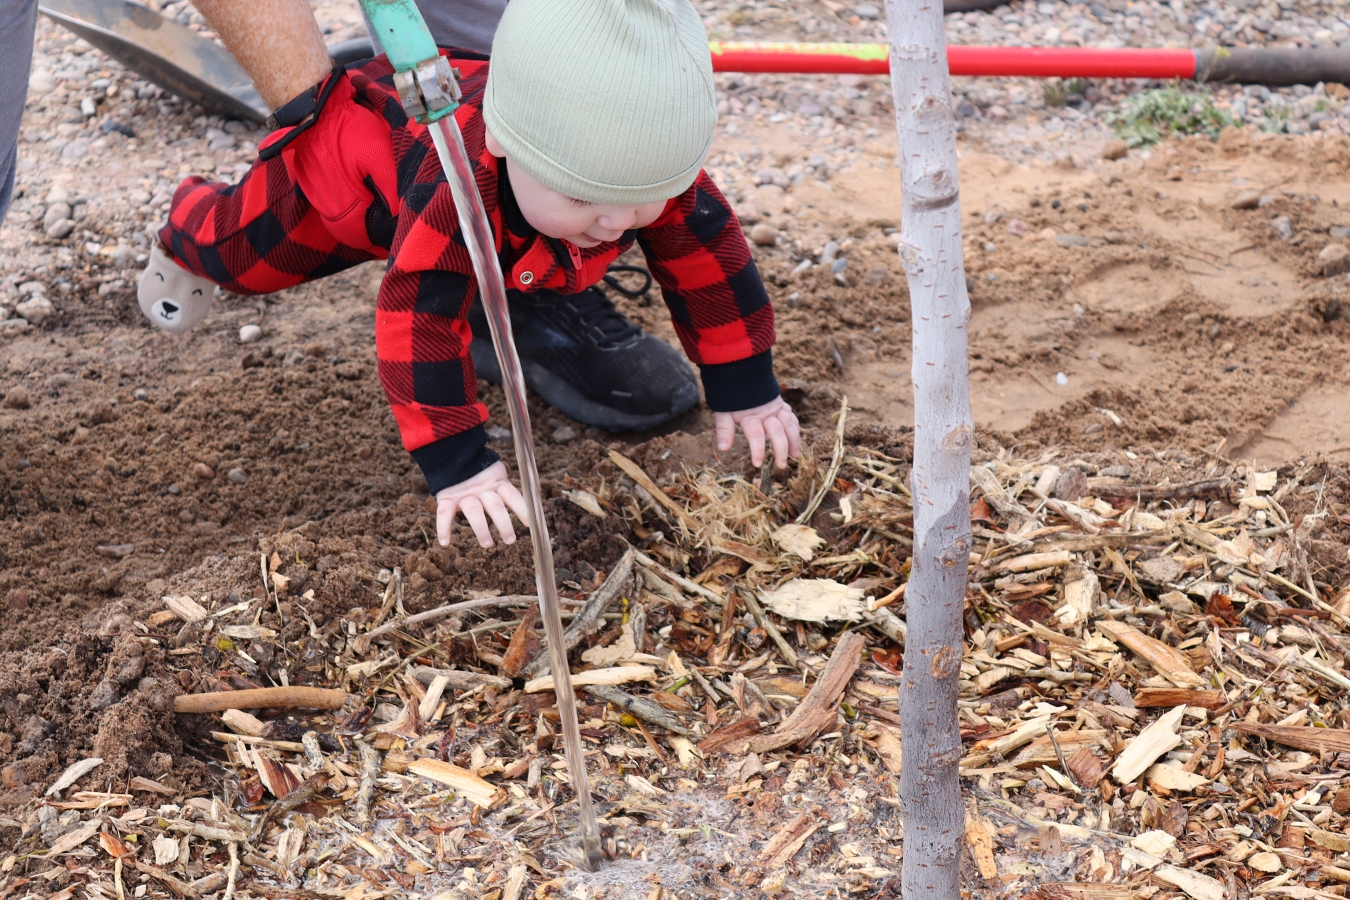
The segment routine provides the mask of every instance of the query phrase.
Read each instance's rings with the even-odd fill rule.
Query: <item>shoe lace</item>
[[[641,329],[615,308],[606,295],[596,288],[592,287],[581,293],[570,298],[570,302],[583,326],[597,334],[599,346],[606,347],[613,346],[631,337],[640,333]]]

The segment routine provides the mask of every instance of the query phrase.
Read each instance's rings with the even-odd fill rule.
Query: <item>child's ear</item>
[[[489,129],[485,127],[485,145],[489,152],[494,156],[500,158],[504,158],[506,152],[498,142]]]

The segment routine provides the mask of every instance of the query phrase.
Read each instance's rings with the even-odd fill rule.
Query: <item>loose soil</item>
[[[267,684],[282,662],[293,684],[328,683],[333,673],[320,638],[380,607],[382,569],[406,572],[405,608],[415,613],[476,591],[534,592],[527,545],[480,550],[461,527],[448,551],[435,547],[425,482],[402,449],[375,374],[372,304],[382,267],[374,264],[267,298],[221,297],[209,319],[184,341],[151,329],[134,306],[134,281],[101,294],[86,288],[61,295],[58,314],[40,327],[0,335],[0,392],[17,399],[0,414],[0,841],[14,846],[24,825],[9,815],[42,793],[64,766],[92,754],[105,758],[98,777],[121,788],[138,775],[190,793],[211,794],[224,775],[199,725],[174,718],[172,696],[209,685]],[[1120,465],[1148,483],[1199,473],[1210,463],[1249,458],[1268,469],[1305,457],[1303,484],[1322,482],[1334,507],[1350,488],[1342,463],[1350,450],[1350,335],[1344,278],[1321,278],[1316,263],[1332,226],[1350,225],[1350,144],[1340,137],[1254,139],[1233,133],[1218,143],[1186,142],[1094,169],[1030,168],[965,145],[961,168],[971,300],[972,392],[984,458],[1006,449],[1028,458],[1050,448],[1094,471]],[[846,394],[852,409],[850,444],[905,457],[911,416],[908,292],[889,234],[898,224],[899,196],[891,142],[875,137],[858,165],[785,193],[767,185],[737,204],[747,226],[766,221],[782,232],[778,247],[755,249],[779,311],[778,372],[819,456],[828,456],[832,418]],[[711,451],[710,413],[697,409],[657,432],[614,437],[569,421],[535,401],[532,408],[559,576],[572,592],[591,591],[637,535],[622,518],[585,515],[562,492],[617,479],[606,450],[618,445],[659,480],[691,465],[746,472],[744,453],[720,459]],[[259,616],[282,637],[248,644],[244,656],[174,655],[203,643],[198,625],[145,625],[166,594],[187,594],[214,605],[264,600],[259,559],[290,578],[289,597]],[[719,137],[712,157],[789,154],[797,137],[770,127]],[[0,262],[30,265],[51,246],[30,223],[12,216],[0,231]],[[1337,520],[1311,546],[1320,580],[1335,581],[1345,564],[1343,527]],[[655,291],[648,299],[615,301],[645,328],[674,340]],[[843,245],[843,283],[823,264],[794,275],[798,260],[832,240]],[[1243,189],[1270,195],[1262,209],[1233,210],[1230,200]],[[71,182],[98,177],[116,194],[116,166],[100,172],[76,167]],[[500,390],[479,384],[498,425],[505,419]],[[1270,226],[1274,215],[1290,216],[1296,236],[1282,241]],[[237,328],[261,323],[264,341],[241,346]]]

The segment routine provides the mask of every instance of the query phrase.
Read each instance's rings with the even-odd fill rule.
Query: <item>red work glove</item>
[[[273,133],[260,148],[260,156],[275,155],[281,143],[280,155],[332,235],[345,245],[358,249],[389,248],[400,206],[390,126],[383,117],[357,101],[354,87],[345,71],[331,75],[321,88],[322,105],[315,121],[291,138],[292,128]]]

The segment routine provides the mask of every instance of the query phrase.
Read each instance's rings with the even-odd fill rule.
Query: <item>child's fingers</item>
[[[449,546],[453,521],[458,505],[456,499],[445,499],[438,502],[436,523],[438,540],[441,546]]]
[[[462,499],[460,503],[461,511],[473,530],[481,546],[485,548],[493,546],[493,542],[481,501],[475,496],[469,496]]]
[[[516,538],[508,510],[502,498],[495,492],[485,492],[478,496],[483,506],[495,525],[503,543],[508,545],[514,543]]]
[[[497,488],[497,494],[502,497],[505,503],[527,529],[529,528],[529,516],[527,506],[522,494],[513,484],[506,482]]]
[[[729,451],[734,441],[736,424],[731,415],[726,413],[718,412],[715,416],[715,433],[717,449],[722,452]]]
[[[777,415],[768,417],[764,421],[764,428],[773,451],[775,466],[779,468],[785,468],[787,464],[789,441],[785,428]]]
[[[747,440],[751,454],[752,464],[757,467],[762,465],[765,452],[765,434],[763,421],[757,417],[747,417],[741,421],[742,430]]]
[[[785,429],[788,439],[788,457],[793,458],[799,458],[801,451],[801,433],[799,421],[793,412],[789,409],[779,415],[787,420]]]

